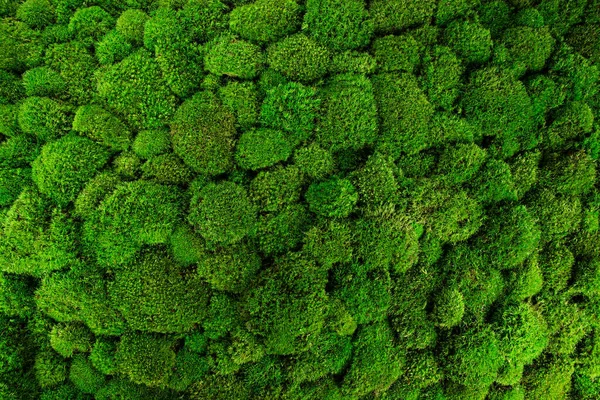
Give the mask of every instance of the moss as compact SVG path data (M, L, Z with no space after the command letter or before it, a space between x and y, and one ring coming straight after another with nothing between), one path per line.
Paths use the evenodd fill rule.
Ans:
M217 184L209 184L194 194L190 205L191 209L188 220L206 240L224 244L230 244L238 242L251 231L256 220L256 206L251 202L246 189L232 182L227 181Z
M321 100L317 95L315 87L305 86L300 83L290 82L291 83L278 85L268 90L265 98L262 104L260 114L260 122L270 127L286 131L290 137L291 144L296 145L309 138L310 138L315 127L315 121L319 113L319 108L321 104Z
M310 82L322 78L327 72L327 68L330 58L330 54L327 48L321 45L313 39L303 34L295 34L269 46L267 53L267 62L270 67L291 79L303 82Z
M235 134L234 117L219 101L215 95L209 92L199 92L180 106L175 114L171 127L171 137L173 148L176 154L180 156L185 163L197 172L209 175L216 175L226 172L231 168L233 159L233 138Z
M298 30L300 23L300 18L301 6L294 0L275 1L273 0L260 0L247 5L242 5L233 9L230 15L229 22L229 26L232 32L240 35L244 39L262 43L266 43L276 41Z
M316 130L317 141L326 149L334 152L346 149L358 150L375 142L378 126L376 115L376 105L373 88L370 80L364 76L345 74L334 77L323 90L321 108L322 116Z
M239 39L231 35L226 35L217 39L209 44L204 61L205 67L208 71L218 76L224 76L235 77L243 79L253 79L258 75L262 68L264 62L261 49L257 46Z
M87 181L91 179L108 161L109 153L103 148L90 140L72 135L70 135L44 146L40 155L32 164L32 176L40 191L60 205L65 205L74 200Z
M284 161L291 155L292 148L283 132L276 130L260 128L258 129L245 132L239 139L237 143L236 161L239 166L246 169L255 170L271 166L279 162Z
M374 25L371 19L363 1L319 0L308 0L306 6L306 12L304 16L304 24L307 26L310 33L317 41L333 50L350 50L360 48L365 46L369 43L374 31Z

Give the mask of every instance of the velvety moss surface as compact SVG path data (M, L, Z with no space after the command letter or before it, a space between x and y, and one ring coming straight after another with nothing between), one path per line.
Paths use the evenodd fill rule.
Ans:
M0 400L600 400L600 187L597 182L600 137L600 0L0 0Z

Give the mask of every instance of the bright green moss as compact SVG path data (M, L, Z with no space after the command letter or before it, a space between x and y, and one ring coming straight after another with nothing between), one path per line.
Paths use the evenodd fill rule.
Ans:
M77 111L73 123L73 130L83 133L90 138L118 151L126 150L129 146L132 134L126 126L116 117L99 106L90 105L81 107Z
M260 258L246 244L242 243L231 246L220 247L211 252L207 252L201 255L198 262L198 274L207 280L213 288L236 293L242 291L258 271L261 264Z
M35 358L34 369L37 381L42 388L47 388L55 386L64 381L67 377L67 364L66 360L52 350L50 349L38 353Z
M449 288L441 291L436 295L434 302L434 308L432 314L432 318L437 325L443 328L451 328L457 325L461 322L465 311L464 298L460 291L455 288Z
M100 336L96 338L89 356L89 360L96 369L106 375L113 375L116 371L116 362L115 358L116 352L116 342L112 339Z
M250 43L239 39L231 35L225 35L208 44L208 48L204 60L206 70L218 76L222 76L235 77L243 79L253 79L258 75L264 65L263 56L259 47Z
M231 168L233 159L233 138L235 134L234 117L219 101L215 95L209 92L200 92L180 106L175 114L171 127L171 137L174 151L189 166L197 172L209 175L217 175L227 171Z
M309 32L317 41L335 51L356 49L363 47L369 43L374 31L374 25L365 6L364 0L351 0L347 1L339 0L308 0L306 6L306 12L304 16L304 25L308 27Z
M31 169L27 168L4 168L0 170L0 206L10 206L14 200L16 200L24 187L31 183Z
M227 12L230 8L218 0L189 0L183 2L183 6L179 13L179 17L190 33L191 37L203 43L212 40L220 33L226 30L228 23L228 17Z
M370 14L373 19L376 33L384 33L401 30L416 25L426 22L434 13L435 7L435 2L431 0L373 0L370 5Z
M386 317L389 308L391 304L391 280L388 272L382 268L378 268L367 272L363 266L357 265L353 265L342 268L337 268L333 270L334 278L334 290L332 294L333 297L340 300L356 323L362 325L370 323L374 321L383 321Z
M9 274L2 273L0 276L0 288L2 289L0 297L0 310L4 314L10 317L25 317L30 315L34 311L35 305L33 301L33 296L31 286L30 288L31 281L25 277Z
M24 23L11 18L4 18L0 23L0 37L4 38L0 44L0 68L9 72L15 72L20 73L27 69L39 66L43 52L43 47L39 39L39 32L32 30Z
M74 353L79 352L85 353L91 351L92 339L92 334L84 324L75 324L71 323L69 324L58 324L53 327L49 337L51 347L58 353L64 357L72 357Z
M396 75L392 74L384 74L373 77L374 92L380 123L380 128L377 147L384 153L391 155L395 160L403 153L414 154L428 147L428 139L427 128L434 111L433 107L419 87L416 77L411 74Z
M81 40L85 43L91 42L97 40L114 27L115 21L113 17L105 10L97 6L93 6L88 8L80 8L74 13L69 22L69 31L77 40Z
M276 41L296 31L300 26L300 18L301 6L294 0L259 0L249 4L234 8L231 13L229 19L229 26L232 31L245 39L261 43L266 43Z
M106 289L106 284L103 280L102 275L95 273L82 274L73 270L66 272L58 272L45 277L36 292L36 305L41 312L58 321L65 322L83 322L96 335L120 336L127 328L125 322L118 312L112 308Z
M23 83L27 96L39 96L43 97L61 95L66 91L66 85L59 73L47 67L39 67L26 71L23 75Z
M187 219L207 241L225 244L232 244L238 242L251 231L256 220L256 207L251 201L246 190L241 186L229 181L225 181L217 184L209 184L194 194L190 206L190 213Z
M500 344L496 334L489 328L478 329L474 328L454 337L449 344L452 349L452 353L445 359L445 370L447 378L457 383L465 385L468 387L485 387L490 385L496 379L497 373L502 364L502 357L499 346Z
M7 105L7 104L16 102L23 98L25 94L25 91L23 85L23 81L16 74L1 70L0 73L0 81L2 84L0 87L0 104Z
M140 44L143 42L144 34L144 26L149 18L145 12L139 9L128 9L120 15L116 22L116 30L127 40L135 44Z
M195 175L192 170L183 163L179 157L171 153L156 156L149 159L141 166L142 176L143 179L149 179L162 184L185 185L192 180Z
M482 63L488 60L491 55L492 42L489 30L476 23L468 21L461 21L457 20L450 23L445 30L444 36L446 44L452 49L468 63Z
M310 38L303 34L297 34L288 37L270 46L267 50L267 62L270 67L291 79L303 82L310 82L321 78L327 73L327 69L330 58L330 54L327 48L319 44L314 39Z
M95 46L95 54L100 64L107 65L116 63L121 61L131 54L134 49L122 34L115 30L110 30Z
M219 96L223 105L231 111L235 117L236 127L247 129L256 124L258 120L260 103L259 105L257 86L252 82L240 82L232 81L219 88Z
M175 98L165 86L159 66L147 51L139 50L119 63L111 66L102 74L98 81L97 91L100 96L105 99L108 105L127 120L133 127L150 129L164 126L175 113Z
M166 186L147 181L134 181L117 185L116 189L103 199L95 211L86 221L84 228L84 233L86 240L91 242L96 251L100 261L111 263L129 259L145 244L166 243L180 218L181 202L178 191Z
M82 400L263 399L302 400L481 400L598 399L600 343L597 318L600 295L600 197L597 193L597 162L600 158L598 0L0 0L0 333L0 399Z
M327 151L315 144L311 144L311 145L297 149L294 155L294 164L304 173L314 179L323 179L333 171L334 167L334 160L330 152Z
M385 321L370 325L366 325L360 329L353 341L354 353L354 360L350 369L343 380L342 389L347 395L361 396L375 390L385 390L400 377L404 363L404 354L394 343L392 331Z
M122 336L120 341L117 346L116 359L119 371L127 376L132 382L152 386L164 385L170 374L172 369L175 365L176 355L173 349L173 339L168 336L157 334L129 333Z
M406 216L390 213L386 215L360 219L354 228L357 242L357 255L365 264L367 269L378 267L389 268L398 273L406 272L417 261L419 248L418 237L413 225Z
M540 186L551 187L555 192L566 195L581 195L589 192L592 188L596 181L596 162L584 151L581 151L562 156L555 155L548 160L545 168L540 171Z
M543 69L547 59L550 57L555 41L547 29L540 29L528 27L509 28L504 32L502 40L504 45L508 48L514 62L522 64L525 69L536 71Z
M72 108L66 105L46 97L35 97L29 97L21 104L18 115L19 126L22 131L37 136L40 140L45 141L59 138L70 131L72 118L71 113Z
M140 254L129 264L125 266L115 274L114 282L108 285L108 292L114 308L120 311L130 327L139 331L166 333L175 332L179 333L191 330L193 326L203 320L206 314L206 306L208 302L208 288L200 282L197 275L180 267L166 252L159 248L154 251L144 251ZM144 308L139 306L145 304Z
M203 76L199 72L202 68L202 59L204 55L204 50L191 40L185 26L174 10L160 8L144 26L144 41L147 48L153 51L164 78L170 89L181 98L188 97L197 89Z
M20 4L17 10L16 15L18 19L26 23L30 28L37 29L43 28L50 24L54 21L54 8L52 3L47 0L27 0Z
M424 89L430 101L437 106L447 110L451 110L455 101L458 97L461 86L461 78L464 71L464 67L462 62L450 48L443 46L436 46L430 53L425 55L423 61L423 67L424 69L422 79Z
M501 155L512 155L521 147L528 149L538 143L533 133L532 103L523 84L505 72L494 67L478 70L470 76L466 94L463 98L462 103L467 119L488 136L497 136L500 141L502 147L500 151Z
M335 177L327 181L312 184L306 192L305 197L309 205L311 211L321 216L339 218L347 217L352 211L358 199L358 195L355 188L349 180Z
M107 162L109 154L104 148L87 139L73 135L69 135L57 141L50 143L43 147L41 154L32 164L32 176L40 191L60 205L65 205L74 200L87 181L91 179Z
M259 220L258 230L259 240L259 248L263 254L268 255L281 254L297 248L310 224L310 216L305 206L299 204L291 205L276 213L272 213L262 216Z
M76 105L85 105L90 101L96 88L95 84L94 73L97 66L95 58L85 44L80 41L71 41L66 43L57 43L47 48L45 55L45 61L47 66L59 72L67 85L69 99Z
M376 67L376 60L369 53L358 51L345 51L343 52L337 53L332 56L330 67L329 69L332 74L338 73L340 74L345 73L368 74L372 73Z
M400 71L407 72L413 72L420 60L419 49L419 45L411 35L405 35L397 36L389 35L384 37L374 40L372 47L376 61L377 59L377 67L379 71L384 72Z
M276 260L278 268L264 271L258 279L256 289L248 293L248 298L245 304L245 310L252 318L249 327L250 331L264 338L267 353L283 355L297 353L305 350L312 341L310 337L319 334L324 324L324 319L327 309L327 301L328 297L324 290L327 279L325 271L312 261L297 253L290 253Z
M143 159L147 159L168 152L171 147L171 139L168 131L164 129L156 129L154 130L146 130L138 132L132 145L132 149L136 155Z
M292 166L290 167L279 167L269 171L262 171L254 178L250 184L250 196L253 201L257 203L262 211L275 211L300 200L303 178L301 171L296 167Z
M464 183L474 177L484 162L487 154L485 150L473 143L467 144L460 143L454 146L448 146L440 156L438 164L438 171L449 183L454 184Z
M317 140L324 148L334 152L343 149L348 149L358 150L375 142L378 125L376 115L376 105L371 82L366 76L354 75L338 75L331 80L323 91L321 108L323 115L317 127Z
M561 195L547 190L543 190L534 194L531 199L529 209L539 221L542 234L542 241L548 241L554 239L559 239L578 229L581 221L581 202L578 197Z
M483 203L490 203L499 202L503 200L516 200L517 196L514 185L514 180L509 165L503 161L494 159L489 159L482 168L478 176L474 179L474 184L477 188L475 192L476 198Z
M284 133L280 131L270 129L261 128L248 131L241 135L237 143L236 157L236 161L239 166L246 169L255 170L264 168L286 160L291 154L292 148Z
M73 358L70 366L69 379L81 392L91 394L95 393L104 385L105 381L104 375L94 368L88 358L82 355L78 355Z
M315 126L315 123L321 103L321 99L317 96L317 92L315 88L302 85L301 83L292 82L276 86L266 92L266 96L261 106L260 119L261 123L273 128L285 130L289 133L292 144L296 145L310 137Z

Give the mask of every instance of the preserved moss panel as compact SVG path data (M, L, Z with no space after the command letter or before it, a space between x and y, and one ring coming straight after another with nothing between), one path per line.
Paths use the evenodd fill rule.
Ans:
M600 398L600 200L598 164L600 157L600 0L0 0L0 399L81 400L265 400L595 400Z

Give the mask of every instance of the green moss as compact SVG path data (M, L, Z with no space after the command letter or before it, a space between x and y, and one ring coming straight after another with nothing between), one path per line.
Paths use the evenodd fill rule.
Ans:
M181 200L177 191L166 186L147 181L135 181L117 185L115 189L104 198L90 217L86 219L84 227L84 237L96 251L100 261L110 263L129 259L145 244L166 243L180 218L181 212Z
M173 344L173 339L166 335L154 334L136 334L130 333L122 336L120 341L117 346L116 359L119 371L126 375L132 382L152 386L158 386L166 382L176 361L176 355L172 348Z
M380 123L380 132L377 146L381 152L391 155L395 159L404 153L409 154L414 154L428 147L428 136L427 131L429 122L434 111L433 106L419 87L417 80L412 74L403 74L399 75L389 74L383 74L373 77L374 92Z
M206 286L198 279L197 275L180 267L168 253L159 248L153 251L144 251L115 274L115 280L108 285L108 291L113 307L121 313L131 328L142 331L151 332L167 333L174 332L179 333L188 331L203 320L206 315L206 308L209 293ZM139 304L148 305L140 308Z
M277 167L269 171L262 171L254 178L250 184L250 196L255 203L257 203L262 211L276 211L290 204L296 203L300 200L302 185L304 180L300 170L294 166L289 167Z
M306 192L305 197L309 205L310 210L318 215L326 217L335 217L340 218L347 217L352 211L358 199L358 195L355 188L349 180L335 177L327 181L312 184Z
M301 6L294 0L259 0L247 5L242 5L233 9L229 18L229 26L231 31L239 35L244 39L262 43L266 43L276 41L298 30L300 23L300 18Z
M233 182L225 181L217 184L209 184L194 194L190 206L190 213L187 219L207 241L225 244L232 244L238 242L251 231L256 220L256 207L251 201L246 190Z
M309 32L317 41L335 51L357 49L365 46L369 43L374 31L374 25L371 19L363 1L359 0L341 1L343 0L308 0L306 6L306 12L304 16L304 25L308 27Z
M199 257L198 264L198 274L207 280L214 289L233 292L241 292L245 287L254 277L260 268L261 262L259 256L250 249L248 245L244 243L224 247L219 247L210 252L206 252Z
M243 129L247 129L256 124L258 120L260 103L259 103L257 87L253 82L240 82L232 81L219 88L219 94L222 104L229 109L231 113L235 116L236 126Z
M18 115L18 120L19 126L23 132L34 135L42 141L46 141L59 138L70 131L72 119L71 113L73 108L46 97L33 96L28 98L21 104Z
M30 27L36 29L43 28L54 21L54 6L49 0L27 0L18 6L16 13L17 18L25 23Z
M232 35L225 35L208 44L208 48L204 60L206 70L218 76L236 77L242 79L253 79L258 75L262 68L264 62L260 47L239 39Z
M315 123L321 103L321 99L317 96L317 92L315 88L302 85L301 83L291 82L290 83L278 85L268 90L265 98L262 104L260 114L260 122L270 127L283 130L289 132L290 139L292 144L296 145L310 137L315 127Z
M143 42L144 34L144 26L149 18L145 12L139 9L128 9L120 15L116 22L116 30L127 40L135 44L139 44Z
M131 54L133 50L132 46L122 34L115 30L110 30L95 46L95 54L99 62L104 65L114 64L121 61Z
M43 147L41 154L32 164L32 176L40 191L60 205L65 205L74 200L87 182L108 162L109 153L103 148L90 140L73 135L69 135L57 141L50 143Z
M328 49L312 39L303 34L297 34L288 37L270 46L267 50L267 62L270 67L291 79L303 82L310 82L322 78L326 74L330 56Z
M144 128L149 129L163 127L175 113L175 98L166 87L158 64L147 51L139 50L119 63L111 66L99 77L97 89L99 96L105 99L108 105L127 120L134 127L140 129ZM124 79L125 75L131 78Z
M359 150L375 141L378 128L377 111L373 88L370 80L364 76L345 74L332 78L321 94L322 99L321 108L322 116L317 126L316 133L317 140L324 148L334 152L345 149Z
M51 347L58 353L64 357L72 357L74 353L79 352L85 353L91 351L92 337L91 333L84 324L58 324L53 327L49 337Z
M379 71L384 72L400 71L412 73L420 61L419 46L416 40L411 35L405 35L397 36L389 35L384 37L374 40L372 47Z
M428 0L423 1L419 0L394 0L390 1L384 0L373 0L370 5L370 14L373 19L376 33L386 33L396 30L400 30L426 22L434 13L435 7L435 2Z
M47 67L38 67L26 71L23 75L23 84L25 88L25 92L27 96L42 96L40 97L62 95L66 91L66 84L60 74L52 69Z
M292 148L284 133L280 131L270 129L261 128L248 131L241 135L237 143L236 157L236 161L239 166L246 169L255 170L271 166L279 162L284 161L291 155Z
M97 370L93 366L86 356L80 355L74 357L70 367L69 378L76 387L84 393L94 394L105 384L105 377Z
M199 92L180 106L175 114L171 127L171 137L173 148L176 154L180 156L185 163L197 172L209 175L216 175L226 172L231 168L233 159L233 138L235 134L234 117L219 101L215 95L209 92Z

